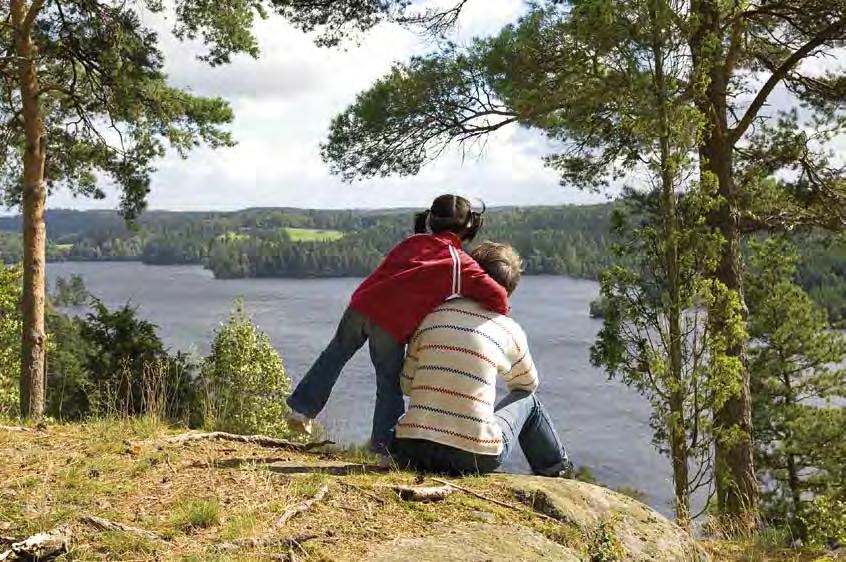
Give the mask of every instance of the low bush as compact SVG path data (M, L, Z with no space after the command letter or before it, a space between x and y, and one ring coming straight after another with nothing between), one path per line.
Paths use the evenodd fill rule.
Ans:
M260 330L244 312L240 302L227 321L216 330L210 353L202 362L198 384L202 398L204 425L210 429L247 434L258 433L277 435L288 433L284 418L288 410L285 400L291 390L291 383L285 371L282 360L265 333Z

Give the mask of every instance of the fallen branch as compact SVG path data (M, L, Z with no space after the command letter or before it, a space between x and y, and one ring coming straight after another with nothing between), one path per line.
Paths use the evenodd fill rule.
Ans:
M26 559L43 560L57 556L68 551L71 539L71 530L69 526L60 526L48 532L36 534L22 541L12 544L10 552L19 557ZM8 559L9 553L3 553Z
M84 516L80 518L80 522L102 531L121 532L128 533L154 540L163 540L163 538L155 533L140 528L127 525L95 516Z
M562 522L555 518L540 512L498 500L484 495L469 489L447 481L433 477L432 480L438 483L448 486L475 497L515 511L537 516L541 518L559 523Z
M276 526L279 527L284 526L291 519L299 513L303 513L310 509L312 505L323 500L327 494L329 489L328 484L323 484L313 497L298 504L286 510L276 522Z
M448 497L453 491L452 487L448 485L438 487L424 486L415 487L400 485L386 485L385 487L389 488L397 493L404 501L419 501L424 502L433 501L442 501Z
M188 433L166 437L160 440L153 442L163 444L180 444L197 441L205 440L228 441L255 445L267 448L291 450L294 451L309 451L329 445L334 445L333 441L325 441L302 444L283 439L279 439L261 435L242 435L216 431L218 432L200 433Z
M0 426L0 431L15 432L31 432L35 431L33 428L20 426Z
M318 538L320 536L311 534L285 538L262 538L258 537L229 541L217 544L214 548L219 551L234 551L242 549L276 549L280 548L298 546L302 543Z

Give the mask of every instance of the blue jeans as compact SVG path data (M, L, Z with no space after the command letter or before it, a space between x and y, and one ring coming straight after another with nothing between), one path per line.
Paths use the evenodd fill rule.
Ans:
M376 373L376 400L373 416L371 448L374 452L384 452L393 439L393 429L405 408L400 383L400 376L403 364L405 346L373 323L371 319L360 312L347 308L332 340L287 399L288 406L295 411L311 418L315 417L322 411L343 368L358 350L368 341L371 359Z
M518 442L533 472L545 476L556 476L562 471L572 467L546 410L535 394L522 391L512 391L496 406L495 416L502 433L503 449L499 455L481 455L427 440L397 439L392 450L400 464L425 471L452 474L482 474L495 471L509 458Z

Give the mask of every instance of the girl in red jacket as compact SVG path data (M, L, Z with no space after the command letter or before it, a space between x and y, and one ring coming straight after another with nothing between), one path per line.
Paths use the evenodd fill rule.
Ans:
M312 420L323 409L344 366L367 340L376 375L377 388L370 450L384 455L392 439L393 429L404 410L400 379L406 343L425 316L448 298L463 296L474 300L495 312L506 314L509 310L507 293L499 284L489 277L475 261L462 251L462 243L472 241L484 223L481 214L472 210L470 202L460 196L444 195L436 198L430 209L416 216L415 234L397 245L374 272L355 291L333 338L287 400L291 412L288 421L292 428L310 433Z

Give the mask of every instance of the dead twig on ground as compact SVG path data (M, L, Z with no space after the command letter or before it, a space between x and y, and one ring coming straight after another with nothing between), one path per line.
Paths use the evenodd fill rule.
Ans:
M317 503L323 500L327 494L329 489L328 484L323 484L312 498L306 500L290 508L288 508L276 522L276 527L282 527L291 519L299 513L303 513L309 510L313 504Z
M436 482L456 489L460 491L478 498L512 510L536 516L541 518L559 523L562 523L558 519L537 511L512 504L486 496L467 488L458 485L445 480L433 477L432 480Z
M386 504L386 500L354 484L349 483L339 479L339 483L344 486L356 491L382 505Z
M319 535L310 534L284 538L273 537L269 538L256 537L229 541L220 543L214 547L219 551L234 551L242 549L271 549L292 548L297 545L300 549L302 543L318 538Z
M254 445L266 448L279 449L304 452L335 444L331 441L325 441L309 443L298 443L283 439L274 438L262 435L241 435L217 431L205 433L186 433L167 437L158 440L148 441L147 443L162 445L169 444L182 444L197 441L210 440L235 442Z
M13 432L32 432L36 430L34 428L19 426L0 426L0 431Z
M102 531L113 531L122 532L144 537L153 540L163 540L163 538L155 533L139 528L98 517L92 516L83 516L78 520L82 523Z
M453 487L446 485L438 487L424 486L420 486L416 487L400 485L385 485L384 487L392 490L398 494L400 498L406 501L416 501L427 502L442 501L448 497L453 491Z

